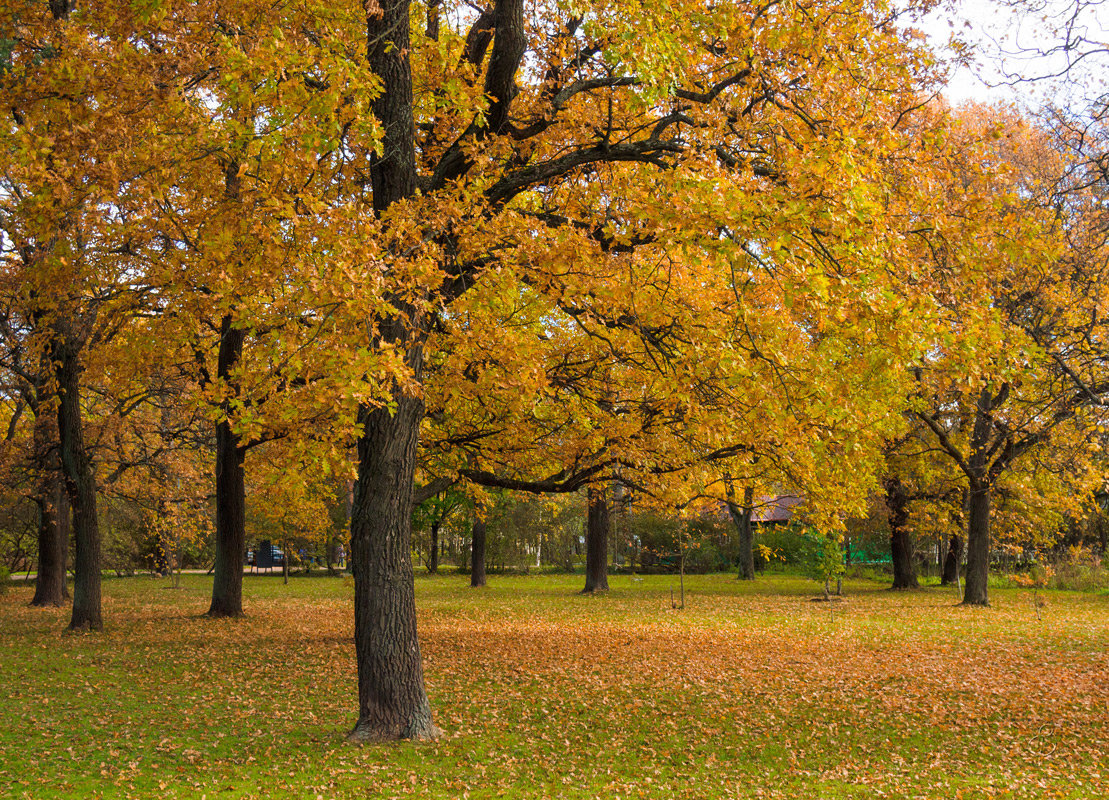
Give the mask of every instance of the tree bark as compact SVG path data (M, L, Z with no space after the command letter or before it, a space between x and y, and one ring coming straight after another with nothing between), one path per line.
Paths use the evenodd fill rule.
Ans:
M968 500L967 559L963 601L963 605L988 606L988 576L990 541L991 488L989 484L979 484L971 487Z
M69 627L74 630L102 630L101 603L101 546L96 503L96 486L90 458L84 444L79 390L82 371L78 350L60 331L51 345L59 396L58 415L59 452L71 508L75 543L75 575L72 618Z
M225 416L216 426L215 480L216 488L216 525L214 574L211 603L207 615L214 618L242 616L242 581L245 544L245 477L244 472L245 452L239 435L234 432L226 415L227 409L225 400ZM225 316L221 322L221 335L217 367L219 379L225 382L232 380L234 369L242 355L246 332L233 326L231 316Z
M890 545L894 576L892 588L898 590L919 589L912 539L907 528L908 518L908 498L901 480L895 476L885 480L887 515L890 531Z
M959 570L963 553L963 538L958 532L952 534L944 558L941 575L941 585L946 586L956 583L959 579ZM965 530L969 498L969 491L964 487L962 494L962 501L959 512L953 515L952 522L958 526L960 532Z
M428 571L432 574L436 574L439 566L439 536L440 522L437 520L432 522L430 534L430 545Z
M479 506L475 510L475 518L472 526L470 584L472 588L486 587L486 557L487 527L484 515L484 509Z
M962 538L957 534L952 534L943 567L941 579L941 585L946 586L956 583L959 565L962 557Z
M70 530L70 510L67 493L58 458L58 436L57 419L47 411L42 395L38 399L33 438L33 453L36 484L34 501L38 510L37 540L38 554L34 597L29 605L39 607L60 607L69 599L66 571Z
M360 459L352 513L351 552L355 586L355 638L358 667L359 719L349 738L358 742L434 738L440 733L433 723L425 687L417 632L411 549L411 505L418 433L424 407L420 399L398 395L395 415L385 408L366 409L361 412L362 435L358 445Z
M425 687L417 631L411 551L411 517L419 428L424 412L423 402L394 383L392 387L396 409L363 407L360 412L361 436L358 444L359 462L351 519L351 552L355 586L355 641L358 671L359 718L349 738L354 741L436 738L440 732L433 722ZM384 87L371 106L384 131L381 152L372 155L370 168L374 210L380 217L392 204L415 195L416 175L412 83L409 61L410 27L408 0L385 0L367 9L367 62ZM398 318L380 323L381 340L402 348L415 383L421 382L423 365L422 328L413 311L397 300Z
M604 592L609 590L607 578L607 556L610 521L606 490L602 488L590 487L587 492L588 504L588 517L586 539L586 582L582 593Z
M360 410L359 468L351 519L351 553L355 587L355 641L358 669L359 719L349 738L355 741L380 741L400 738L433 739L441 733L433 723L424 683L417 631L411 551L411 520L418 434L424 411L423 401L395 382L391 387L396 409L363 406ZM412 79L410 65L410 0L383 0L367 6L367 65L381 82L381 90L372 100L372 111L382 129L381 149L369 154L373 210L380 219L393 204L415 196L417 181ZM388 297L396 316L377 323L377 344L391 346L404 355L414 385L422 383L423 343L428 332L428 321L400 297ZM489 118L492 125L498 105L494 101Z
M753 549L753 530L752 523L754 496L754 488L750 486L744 488L744 494L742 506L738 506L734 501L734 491L731 481L727 480L726 484L727 502L729 513L737 529L738 535L738 569L737 580L755 580L755 571Z

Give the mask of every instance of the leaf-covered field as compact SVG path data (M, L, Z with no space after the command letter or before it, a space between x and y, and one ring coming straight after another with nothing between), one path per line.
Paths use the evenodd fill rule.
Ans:
M1105 797L1109 792L1109 597L1048 592L1038 608L1030 590L994 591L992 609L961 609L947 589L895 594L874 583L850 583L845 603L810 603L815 583L779 576L743 586L729 576L688 577L686 610L670 609L671 577L614 578L609 596L578 597L579 577L494 578L488 590L469 590L463 576L447 575L416 581L429 694L445 738L433 744L356 747L343 742L356 714L350 580L246 578L247 620L212 621L202 618L211 579L187 575L178 590L152 577L105 581L105 632L91 635L63 634L68 612L27 608L30 587L11 588L0 599L0 666L5 698L0 711L0 797L324 797L799 797Z

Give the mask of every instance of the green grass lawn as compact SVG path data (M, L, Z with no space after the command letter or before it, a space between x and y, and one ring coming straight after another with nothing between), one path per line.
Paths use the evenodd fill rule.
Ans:
M104 633L67 635L68 610L30 609L31 587L11 587L0 598L0 798L93 797L221 798L520 797L546 798L873 797L1106 797L1109 793L1109 597L1041 591L1042 608L1026 590L992 590L993 609L961 609L949 589L892 594L879 583L849 582L844 603L810 603L816 583L780 575L741 585L729 576L688 577L686 609L672 610L669 597L677 578L613 576L608 596L579 597L580 576L491 578L487 590L469 590L464 576L418 577L417 592L429 695L445 738L428 745L348 746L343 737L356 718L350 579L247 577L244 590L249 617L236 622L204 619L211 578L186 574L177 590L166 580L145 577L104 581Z

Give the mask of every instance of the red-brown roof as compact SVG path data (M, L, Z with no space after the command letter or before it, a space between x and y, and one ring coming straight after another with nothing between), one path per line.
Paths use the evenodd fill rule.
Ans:
M752 515L752 521L756 523L775 523L788 522L792 519L794 508L803 503L803 497L792 495L780 495L778 496L761 496L757 498Z

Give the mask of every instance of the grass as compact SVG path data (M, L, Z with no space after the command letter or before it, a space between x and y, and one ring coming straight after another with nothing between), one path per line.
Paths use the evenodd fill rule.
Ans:
M491 578L491 587L474 592L458 574L418 578L417 592L428 689L444 738L436 743L356 747L342 740L354 720L355 690L350 579L246 578L247 619L232 622L203 619L211 579L187 574L178 590L153 577L105 581L104 633L65 635L67 610L28 609L31 587L13 586L0 598L0 671L7 694L0 710L0 797L364 798L369 797L654 797L658 798L761 797L1104 797L1109 772L1109 597L1040 591L1038 607L1030 590L992 590L993 609L959 608L950 589L896 594L871 581L849 581L844 604L810 603L816 584L781 575L740 584L729 576L687 576L687 608L670 608L671 576L613 577L608 596L578 597L580 578L569 576Z

